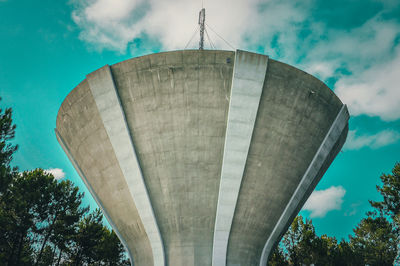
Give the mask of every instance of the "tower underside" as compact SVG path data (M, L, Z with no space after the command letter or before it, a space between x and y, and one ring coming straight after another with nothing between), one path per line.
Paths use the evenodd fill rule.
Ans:
M186 50L154 54L131 59L111 66L106 66L90 74L67 96L58 113L56 132L58 140L137 265L265 265L270 251L280 239L344 144L348 129L348 112L345 106L325 84L305 72L262 55L241 51Z

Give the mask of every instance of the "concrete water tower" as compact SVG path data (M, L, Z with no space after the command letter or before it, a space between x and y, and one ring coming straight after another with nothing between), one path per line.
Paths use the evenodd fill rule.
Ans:
M265 265L272 248L277 244L343 145L347 136L349 115L346 107L325 84L305 72L262 55L243 51L197 50L183 50L148 55L105 66L89 74L66 98L62 104L57 117L56 135L61 145L127 250L135 265L202 265Z

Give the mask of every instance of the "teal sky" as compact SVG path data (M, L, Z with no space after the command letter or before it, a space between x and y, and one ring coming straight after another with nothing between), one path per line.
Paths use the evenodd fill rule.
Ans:
M380 199L375 187L382 172L388 173L400 157L400 1L361 0L357 1L331 0L282 1L236 0L204 1L211 40L218 49L232 49L210 29L215 30L236 48L267 54L272 58L291 64L321 78L347 104L351 113L349 137L344 149L337 157L321 181L301 214L313 219L318 234L326 234L340 238L347 237L369 208L368 199ZM121 0L78 0L62 1L0 0L0 85L1 107L13 107L17 131L15 141L20 147L14 158L14 164L25 170L37 168L58 169L57 174L63 173L86 193L85 202L95 207L94 201L58 144L54 132L57 112L64 98L89 73L107 64L112 64L137 56L162 51L183 49L196 29L198 12L202 5L201 1ZM198 41L197 35L188 47L195 48Z

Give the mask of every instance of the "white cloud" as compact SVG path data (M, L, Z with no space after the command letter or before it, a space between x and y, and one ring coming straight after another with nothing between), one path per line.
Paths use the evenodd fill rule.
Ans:
M333 64L330 64L325 62L321 62L315 61L317 62L313 62L308 66L306 66L306 72L311 73L321 79L326 79L333 76L335 70Z
M274 58L297 66L324 80L334 77L338 81L335 86L335 91L342 101L348 105L352 115L366 114L370 116L377 116L384 120L390 121L400 119L400 113L400 77L397 73L400 68L400 48L394 49L400 30L398 21L384 19L382 14L393 7L388 4L382 5L382 10L359 26L352 28L333 28L321 21L315 21L313 17L313 0L299 1L284 0L280 1L264 0L233 1L229 0L205 1L207 23L230 43L235 47L249 50L264 49L264 53ZM152 48L161 45L163 50L183 49L197 27L197 18L201 5L201 1L171 0L71 0L74 8L72 18L81 30L80 38L98 49L108 49L122 52L151 52ZM209 28L208 33L218 49L232 49ZM151 39L153 42L139 45L132 42L136 39ZM192 42L189 48L196 48L198 44L198 36Z
M350 114L355 116L365 114L371 116L377 116L386 121L392 121L400 118L400 76L397 71L400 67L400 46L395 47L400 31L400 24L396 22L383 20L379 13L359 27L347 30L330 29L319 23L314 26L315 38L310 40L316 43L310 50L309 45L305 45L309 50L305 53L305 57L300 64L300 67L324 80L331 77L338 79L335 85L335 92L342 101L348 105ZM317 41L318 36L324 36L323 40ZM343 69L346 73L341 73Z
M65 177L65 174L63 170L59 168L52 168L44 170L45 173L52 174L56 180L59 180Z
M94 2L90 5L86 7L84 11L88 21L92 21L99 24L107 24L114 21L119 21L125 19L140 2L141 1L123 0L117 0L119 1L111 0L99 0Z
M375 149L389 145L394 143L400 140L400 133L395 131L390 130L386 130L370 135L357 135L357 130L350 130L345 144L344 149L351 150L355 150L359 149L363 147L369 147Z
M136 38L141 38L145 34L159 41L164 49L183 49L197 26L198 13L201 8L201 3L196 1L176 0L169 1L153 0L146 1L142 0L105 0L83 1L73 0L75 10L72 14L73 20L82 30L80 37L84 40L95 45L100 49L105 48L125 52L129 42ZM244 43L258 41L266 35L272 37L275 32L282 32L281 39L288 39L286 32L290 25L303 20L306 15L300 4L295 5L288 1L281 1L277 2L269 1L262 2L258 0L239 1L220 0L206 2L206 23L208 24L234 46L243 47ZM209 29L209 34L215 44L221 49L232 49ZM197 41L193 41L191 47L197 47ZM262 5L267 5L264 9Z
M370 68L363 72L355 75L343 78L337 83L335 91L342 100L347 103L351 114L356 115L365 114L371 116L378 116L387 121L395 120L400 118L400 77L399 73L400 67L400 47L396 53L393 59L385 63L373 65Z
M351 116L363 115L376 116L386 121L392 121L400 118L400 77L399 73L400 65L400 45L396 44L400 31L400 24L395 21L381 19L381 14L378 14L360 26L352 29L332 29L321 23L315 23L312 27L313 33L303 41L299 38L281 44L291 52L285 53L281 60L294 64L325 81L332 77L338 80L335 86L335 92L342 101L348 105ZM294 30L292 34L298 34Z
M342 62L349 63L351 69L357 71L367 66L380 61L382 62L387 60L396 38L397 38L400 28L398 23L393 21L388 21L382 20L379 13L376 16L368 20L360 26L352 29L332 29L321 23L314 25L313 30L315 32L309 41L315 42L315 46L307 52L307 61L319 61L337 64ZM307 44L305 48L310 48ZM319 40L322 36L323 38Z
M311 211L310 217L325 217L326 213L332 210L340 210L343 202L343 198L346 192L346 190L341 186L331 186L330 188L323 190L315 190L311 195L305 204L303 210Z
M358 210L358 209L361 205L361 202L356 202L358 203L353 203L351 204L349 209L346 212L345 210L344 216L353 216L357 214Z

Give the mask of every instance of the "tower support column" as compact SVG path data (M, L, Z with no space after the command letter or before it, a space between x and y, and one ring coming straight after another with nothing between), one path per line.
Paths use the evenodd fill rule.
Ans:
M217 207L216 218L214 233L212 266L225 266L229 236L239 193L242 179L256 119L259 104L264 84L268 61L268 57L263 55L238 50L236 51L231 90L226 133L224 151Z

